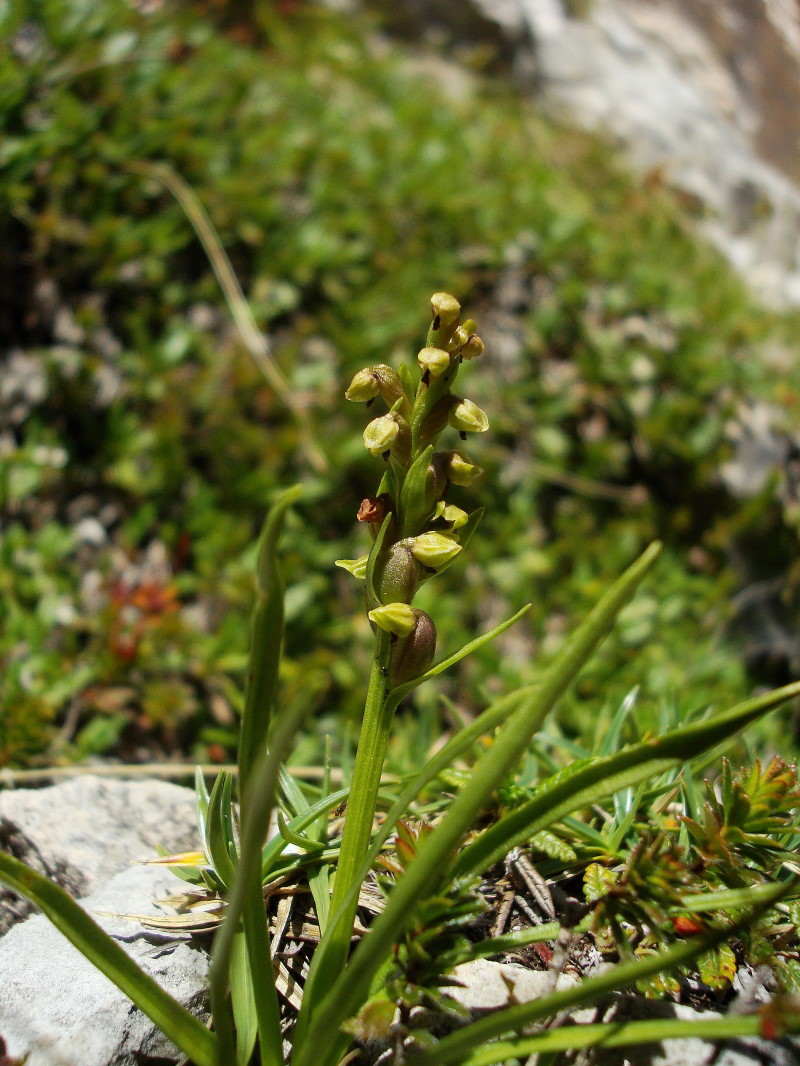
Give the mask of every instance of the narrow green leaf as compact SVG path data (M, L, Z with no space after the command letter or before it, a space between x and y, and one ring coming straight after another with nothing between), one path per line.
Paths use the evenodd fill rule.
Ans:
M526 1037L492 1043L475 1051L460 1062L460 1066L491 1066L511 1060L527 1061L531 1056L595 1047L603 1049L620 1048L646 1044L657 1044L667 1040L692 1039L711 1041L727 1041L742 1037L762 1035L763 1020L760 1014L743 1016L731 1016L695 1020L671 1019L655 1019L644 1021L625 1021L564 1026ZM787 1033L800 1032L800 1013L782 1012L780 1017L781 1031Z
M709 719L631 746L605 758L589 758L567 767L541 784L530 800L495 823L461 853L455 868L458 874L484 870L533 833L548 827L574 811L598 802L623 788L630 787L673 766L678 762L685 762L737 734L748 724L785 701L800 696L800 681L742 703L729 711Z
M752 901L753 888L720 889L716 889L712 892L694 893L681 896L679 909L681 912L696 913L714 912L720 910L728 913L746 908Z
M195 776L194 780L196 797L196 814L198 827L201 841L206 841L206 824L208 807L210 798L202 768L198 766L195 769Z
M283 584L278 561L277 546L288 508L301 495L301 486L295 486L280 494L271 507L263 526L258 557L256 601L251 620L251 641L245 699L240 728L238 760L240 801L246 801L252 767L265 748L275 697L283 638L284 596Z
M329 862L323 861L309 869L308 879L320 930L320 936L323 937L328 926L332 891L331 876L334 866ZM325 736L324 768L321 801L330 802L331 792L332 743L330 735ZM310 831L319 842L323 849L327 851L329 842L328 819L322 814L315 822Z
M601 742L596 754L601 756L610 755L620 747L620 742L625 724L630 717L635 707L639 691L638 684L625 696Z
M253 985L251 977L244 934L239 931L234 938L231 962L231 1001L236 1033L236 1066L248 1066L254 1049L258 1031Z
M15 858L0 851L0 880L35 904L68 940L127 996L198 1066L219 1066L217 1038L202 1023L160 987L150 976L143 972L124 950L60 887L37 873Z
M232 803L232 775L224 772L218 776L213 787L209 801L206 827L207 831L206 844L207 853L216 874L228 889L233 882L237 863L237 856L233 826Z
M416 386L411 373L408 363L403 361L398 369L398 373L403 387L407 395L409 406L415 393Z
M551 921L538 926L518 930L510 933L480 941L467 943L458 953L458 957L453 960L453 966L477 959L490 958L497 955L514 953L531 944L556 940L562 930L559 921ZM574 933L586 931L590 927L591 916L570 930Z
M300 833L320 817L347 799L350 789L341 789L310 806L302 815L298 815L288 823L288 827L292 833ZM279 835L267 842L263 849L262 856L262 879L265 881L271 878L273 866L285 848L285 840Z
M513 625L529 611L532 605L528 603L514 615L489 631L469 642L456 652L437 663L419 677L396 687L390 691L387 700L395 708L405 696L425 682L440 674L470 654L491 641L504 632Z
M299 833L293 832L290 828L282 814L278 811L277 818L277 824L279 833L283 840L299 848L303 851L310 853L318 852L324 850L325 846L323 843L313 840Z
M308 810L309 806L308 800L294 777L282 766L279 777L279 792L283 801L284 808L288 810L292 817L302 814Z

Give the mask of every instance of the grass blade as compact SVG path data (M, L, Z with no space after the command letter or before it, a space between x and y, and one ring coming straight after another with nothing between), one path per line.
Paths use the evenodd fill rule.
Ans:
M350 789L341 789L310 806L304 813L293 818L288 824L288 829L295 833L300 833L317 819L347 799ZM272 875L272 868L274 864L281 856L286 846L284 839L278 834L264 846L262 854L262 880L267 881Z
M244 707L241 721L238 759L239 767L239 799L245 804L253 766L265 749L275 697L283 637L284 593L277 553L277 545L288 508L301 494L301 486L294 486L279 495L269 510L261 536L257 569L257 595L251 623L251 645Z
M234 937L231 965L231 1001L236 1033L236 1059L235 1066L249 1066L258 1033L257 1018L253 986L249 971L248 958L244 935L240 932Z
M507 853L509 849L534 833L559 821L567 815L670 768L679 762L689 761L703 752L736 735L748 724L789 699L800 697L800 681L742 703L727 712L656 738L644 741L605 758L589 758L569 766L544 782L529 801L494 824L462 852L456 865L457 874L483 870Z
M226 888L230 888L234 878L237 862L237 857L233 823L232 802L233 777L222 772L213 786L208 806L206 826L206 843L207 853L215 872Z
M487 1066L517 1059L521 1061L533 1055L596 1047L607 1049L657 1043L671 1039L730 1040L739 1037L763 1035L764 1017L759 1013L752 1015L692 1020L676 1019L661 1019L564 1026L527 1037L488 1044L460 1061L460 1066ZM800 1013L780 1012L781 1034L800 1032Z

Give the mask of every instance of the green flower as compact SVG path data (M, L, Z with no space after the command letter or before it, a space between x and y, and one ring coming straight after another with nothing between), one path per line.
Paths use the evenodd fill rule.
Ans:
M464 487L468 486L483 473L483 468L473 463L466 453L455 450L449 453L440 453L448 457L448 462L446 468L447 477L452 484Z
M377 607L368 613L369 619L379 628L400 637L408 636L416 628L416 611L406 603L392 603Z
M467 361L479 357L483 352L485 348L484 344L480 337L476 336L471 336L461 349L461 355L463 360Z
M365 579L368 560L369 556L365 555L357 559L353 560L341 559L335 561L335 565L344 569L358 579Z
M485 432L489 427L489 421L487 415L478 406L468 399L458 399L448 413L448 424L463 433L470 432Z
M437 569L452 559L462 550L462 546L450 537L440 533L428 532L413 538L408 542L413 557L428 568Z
M355 374L345 394L345 398L353 402L368 402L379 395L378 383L372 367L361 370Z
M390 408L400 399L405 399L405 394L398 373L391 367L385 364L376 364L360 371L355 374L345 394L346 399L355 402L361 402L370 403L379 393Z
M380 455L389 450L398 437L400 429L398 422L390 415L383 415L371 421L366 427L363 434L364 446L375 456Z
M428 373L433 378L437 378L444 374L450 367L451 363L451 358L449 353L443 349L432 347L425 347L419 352L417 357L420 370Z
M458 320L461 310L461 306L457 299L450 294L442 292L436 292L431 298L431 306L434 317L439 319L440 327L438 328L450 326Z
M464 510L452 504L448 505L442 500L437 505L434 515L435 518L440 518L452 526L454 530L460 528L467 523L469 516Z

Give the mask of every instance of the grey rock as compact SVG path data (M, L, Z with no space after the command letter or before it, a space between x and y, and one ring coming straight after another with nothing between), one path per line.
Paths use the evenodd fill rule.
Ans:
M763 37L771 30L782 42L788 33L776 30L773 5L756 5L761 17L746 29L729 25L727 47L718 41L717 22L709 24L678 0L657 4L641 0L590 0L582 18L569 17L573 5L552 0L519 0L533 38L541 99L588 129L609 134L623 145L630 161L641 170L658 169L669 183L696 198L705 208L701 229L763 298L774 304L800 304L800 190L788 175L763 157L759 133L771 117L772 99L748 93L741 67L759 62L761 81L769 78L768 52L757 59L747 51L756 32ZM741 20L738 5L729 0L716 5L730 24ZM781 69L798 63L789 47ZM789 21L800 32L796 13Z
M765 302L780 306L800 304L800 45L800 11L792 0L703 0L470 0L361 0L380 6L396 33L425 40L434 49L451 57L477 45L494 53L493 71L510 75L537 107L617 143L632 166L679 190L697 208L698 226Z
M160 845L170 853L198 848L194 791L161 781L110 780L88 775L42 789L0 791L0 847L62 885L74 896L86 896L114 875L138 861L153 857ZM0 933L29 911L28 907L0 886Z
M727 437L733 448L733 457L721 466L720 475L725 485L732 494L740 498L752 498L765 488L769 479L777 474L781 475L784 470L793 445L788 429L786 413L777 407L759 402L755 402L740 409L727 427Z
M605 1050L601 1048L588 1050L580 1060L591 1066L709 1066L797 1066L797 1041L770 1041L759 1038L742 1038L719 1044L693 1037L686 1037L637 1048ZM527 1002L576 984L575 978L561 974L557 980L548 972L532 971L516 964L503 964L489 960L478 960L457 967L454 974L462 986L448 989L448 994L468 1009L473 1017L496 1011L516 1002ZM598 1016L594 1007L573 1011L564 1024L584 1024L596 1021L625 1021L673 1018L688 1021L721 1017L719 1013L712 1011L699 1012L686 1005L634 995L619 995ZM737 1000L756 994L758 1004L765 1002L770 996L763 991L763 986L770 983L770 972L765 968L758 971L746 971L739 981ZM743 1006L753 1009L749 999Z
M0 1033L5 1039L10 1057L26 1057L27 1066L137 1066L151 1058L166 1062L180 1062L184 1057L158 1029L112 983L89 963L43 916L37 915L15 926L0 942ZM96 915L100 911L115 913L159 913L154 900L186 887L175 875L161 867L145 866L125 870L80 903L106 931L119 938L122 948L180 1003L195 1013L204 1014L206 1001L207 954L193 945L180 940L154 944L152 936L137 923Z
M545 971L537 971L515 964L506 964L480 959L457 966L452 974L461 984L447 989L446 993L475 1015L499 1009L516 1001L525 1002L537 999L555 990L571 987L577 982L567 975L554 976Z

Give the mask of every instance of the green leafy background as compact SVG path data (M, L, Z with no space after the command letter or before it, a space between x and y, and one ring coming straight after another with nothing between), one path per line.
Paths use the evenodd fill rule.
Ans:
M354 520L359 501L374 492L381 472L360 442L366 413L342 399L351 375L366 364L412 358L423 342L431 291L451 290L479 324L488 352L463 373L466 393L490 414L491 430L469 447L487 475L453 502L488 511L467 552L417 603L434 614L443 655L533 599L530 616L400 713L392 757L397 768L416 765L442 728L439 692L468 714L489 694L532 679L605 586L655 536L666 541L665 559L561 710L561 730L587 745L637 683L638 729L728 703L796 671L786 649L755 658L732 623L731 596L747 581L777 578L786 626L796 620L797 513L778 492L779 472L750 501L733 500L718 475L731 453L725 424L744 401L758 399L796 413L800 382L788 353L797 318L763 311L695 232L696 217L655 175L633 179L602 142L545 121L485 66L490 57L477 53L462 67L392 41L370 15L348 19L308 4L255 4L245 17L235 5L169 5L149 13L121 0L0 3L0 95L0 273L7 381L0 431L0 766L110 754L126 760L184 757L225 761L234 746L254 582L255 538L270 498L296 480L306 487L285 536L287 619L284 701L309 706L309 727L296 759L316 760L325 732L345 751L364 696L369 634L358 586L332 560L364 554L367 534ZM326 473L311 468L290 413L268 386L234 330L212 270L184 213L163 186L133 168L147 161L168 163L192 186L207 210L295 395L308 410L330 465ZM785 752L793 724L786 715L757 740Z

